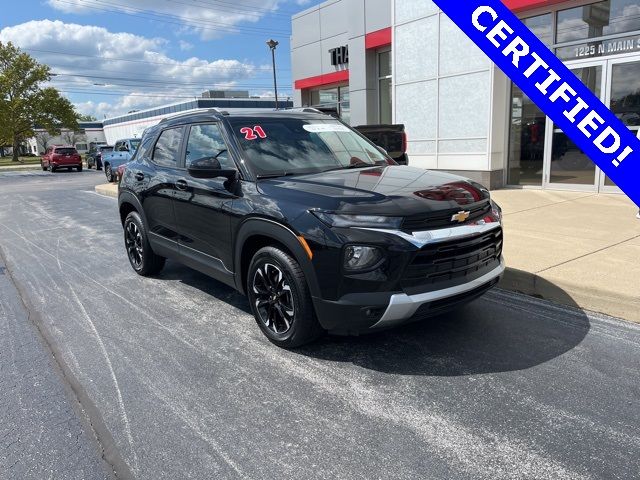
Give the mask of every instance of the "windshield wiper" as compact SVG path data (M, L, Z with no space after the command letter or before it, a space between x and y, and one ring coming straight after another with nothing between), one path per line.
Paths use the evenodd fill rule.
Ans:
M296 175L295 173L289 172L284 172L280 173L268 174L262 174L256 175L257 180L258 179L268 179L284 177Z

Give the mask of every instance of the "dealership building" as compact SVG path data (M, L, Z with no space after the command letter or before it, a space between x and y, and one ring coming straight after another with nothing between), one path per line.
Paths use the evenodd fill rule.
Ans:
M294 82L294 102L296 106L319 106L335 108L344 120L352 125L400 122L406 126L411 166L449 171L473 178L492 188L507 186L616 193L620 190L496 67L431 0L330 0L293 16L292 21L292 70ZM640 0L572 1L544 0L502 0L635 133L640 129Z

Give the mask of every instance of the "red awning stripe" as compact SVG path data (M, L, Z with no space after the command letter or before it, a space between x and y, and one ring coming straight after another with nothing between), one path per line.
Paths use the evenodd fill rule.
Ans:
M512 11L519 11L542 7L549 6L560 3L567 0L502 0L505 5Z
M295 89L304 89L340 83L349 81L349 70L343 70L335 72L298 80L295 81Z
M383 29L366 34L365 39L365 49L372 49L390 45L392 44L392 31L391 27Z

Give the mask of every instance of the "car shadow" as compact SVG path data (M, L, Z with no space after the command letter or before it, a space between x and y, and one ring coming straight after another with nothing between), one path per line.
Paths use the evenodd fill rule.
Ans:
M234 289L208 276L174 261L169 260L160 274L157 278L161 280L176 280L184 284L197 289L246 313L253 316L251 309L246 297L242 295Z
M294 350L296 354L326 361L348 363L367 369L392 374L434 376L458 376L516 371L531 368L560 356L578 346L590 330L589 318L563 290L549 282L538 278L538 282L547 282L540 287L563 306L540 299L496 289L470 304L444 315L387 330L354 337L326 336L314 343ZM245 297L221 283L188 268L169 262L160 278L175 279L200 290L251 315L250 307Z

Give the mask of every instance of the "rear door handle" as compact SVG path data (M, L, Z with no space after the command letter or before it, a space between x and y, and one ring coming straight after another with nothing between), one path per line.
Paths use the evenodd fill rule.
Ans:
M187 182L184 180L178 180L176 183L176 188L183 191L187 190L188 186Z
M144 179L144 174L140 172L139 172L135 174L135 179L138 181L143 181Z

